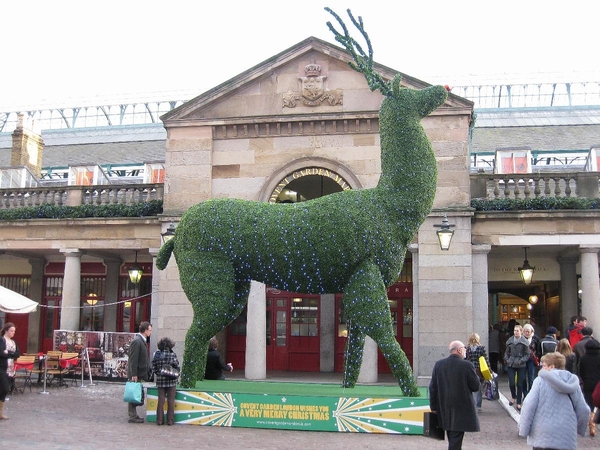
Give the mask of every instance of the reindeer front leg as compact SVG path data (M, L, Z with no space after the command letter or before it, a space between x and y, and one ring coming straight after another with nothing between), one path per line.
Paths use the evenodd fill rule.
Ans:
M372 261L364 261L355 272L346 286L343 299L347 318L350 322L349 339L347 345L347 354L348 366L345 370L345 387L353 387L358 377L364 344L365 335L369 336L376 341L386 359L404 394L408 396L418 396L419 393L413 373L405 354L400 347L394 335L386 288L378 266ZM355 332L356 336L352 337Z
M193 319L186 336L184 356L181 377L181 385L186 388L194 388L197 381L204 379L209 340L230 323L239 315L247 301L249 289L249 282L236 280L233 266L226 256L210 252L197 252L189 250L183 250L176 253L177 262L179 267L181 284L192 306L193 312Z

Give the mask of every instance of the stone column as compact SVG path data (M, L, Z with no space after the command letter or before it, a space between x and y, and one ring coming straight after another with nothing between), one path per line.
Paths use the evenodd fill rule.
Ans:
M378 380L378 346L374 340L367 336L365 342L363 353L363 359L359 373L358 382L363 383L376 383Z
M31 266L31 274L29 290L29 298L41 304L42 302L44 290L43 280L45 264L45 259L28 259ZM38 352L40 343L40 322L45 308L38 307L35 312L29 314L27 349L21 349L21 352L36 353Z
M491 245L487 244L472 245L472 264L473 318L473 332L479 334L481 340L481 344L489 348L489 310L488 306L489 302L488 287L488 254L491 250Z
M245 376L246 379L255 380L266 379L266 287L264 284L252 281L248 302L247 314Z
M580 247L581 259L582 295L582 306L581 311L582 315L586 317L592 327L598 328L596 322L600 316L600 284L599 280L598 255L599 247Z
M119 259L104 259L104 263L106 267L106 288L103 330L107 332L117 332L117 314L119 294L119 283L120 267L123 262Z
M559 256L557 259L560 265L560 288L561 324L547 324L560 327L561 336L566 337L566 330L571 323L570 318L578 314L578 290L576 265L580 257L567 257Z
M335 294L326 294L321 295L319 309L320 321L320 328L319 332L320 340L320 372L334 372L335 354L335 338L337 334L337 324L335 321Z
M63 330L75 331L79 330L80 313L81 305L81 257L82 253L77 249L60 250L65 256L65 270L63 282L63 290L61 304L61 310L60 329Z

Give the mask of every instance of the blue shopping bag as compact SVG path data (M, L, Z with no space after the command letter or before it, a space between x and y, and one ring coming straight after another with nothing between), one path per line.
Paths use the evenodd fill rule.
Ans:
M125 385L125 390L123 400L126 402L135 404L137 406L143 405L143 390L142 383L130 381L127 381Z

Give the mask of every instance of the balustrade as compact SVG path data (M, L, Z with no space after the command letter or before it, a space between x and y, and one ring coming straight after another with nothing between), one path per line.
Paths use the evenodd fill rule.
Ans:
M599 197L599 172L578 172L576 173L497 174L480 173L471 175L471 198L504 199L523 199L545 197L578 197L595 198Z
M135 184L113 185L79 186L67 186L0 189L0 209L9 209L27 207L33 207L45 205L62 206L101 205L127 205L154 200L163 200L164 184Z

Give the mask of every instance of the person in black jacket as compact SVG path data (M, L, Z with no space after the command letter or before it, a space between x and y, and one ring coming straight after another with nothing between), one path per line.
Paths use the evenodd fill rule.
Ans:
M434 367L429 388L431 410L437 413L440 425L446 432L448 439L448 450L461 450L465 432L478 432L480 428L472 393L480 389L480 383L473 364L465 359L466 349L463 343L459 341L452 341L449 346L450 355L444 359L437 361Z
M222 360L220 354L217 350L218 346L218 340L214 337L210 339L209 345L209 349L207 357L207 362L205 372L205 379L210 380L226 380L222 372L224 370L231 372L233 371L233 367L230 363L226 365Z

